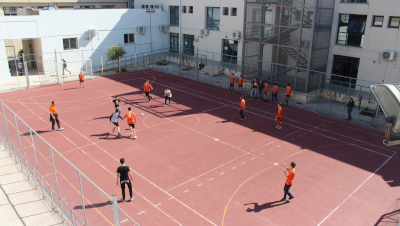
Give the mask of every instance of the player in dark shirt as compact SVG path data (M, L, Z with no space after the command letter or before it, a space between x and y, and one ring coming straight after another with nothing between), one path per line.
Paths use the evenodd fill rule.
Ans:
M120 114L122 114L122 110L120 106L121 100L117 97L119 96L115 96L115 98L113 101L110 96L109 99L110 97L110 102L114 103L116 109L118 109Z
M126 159L122 158L120 160L121 165L117 170L117 186L119 182L120 183L122 192L122 197L121 201L124 202L126 202L125 197L125 184L127 184L129 191L130 196L130 200L128 201L132 201L134 198L132 194L132 184L131 186L132 175L129 169L129 167L124 164L125 160Z

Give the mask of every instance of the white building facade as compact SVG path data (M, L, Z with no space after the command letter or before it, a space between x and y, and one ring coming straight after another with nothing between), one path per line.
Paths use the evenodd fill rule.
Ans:
M342 0L336 1L333 20L330 44L330 50L327 65L327 79L331 82L343 86L349 86L353 88L360 86L368 87L371 83L399 83L400 73L400 66L396 65L400 62L399 56L400 50L399 28L400 18L400 1L396 0ZM344 78L339 76L351 77L353 79ZM362 80L370 81L364 83Z

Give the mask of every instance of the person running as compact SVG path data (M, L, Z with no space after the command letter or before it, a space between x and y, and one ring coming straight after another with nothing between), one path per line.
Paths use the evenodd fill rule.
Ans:
M295 93L294 90L293 86L292 88L290 84L290 82L286 88L285 87L286 91L286 95L285 100L286 104L285 104L287 107L288 103L288 102L292 92Z
M265 81L264 84L264 101L267 101L267 95L269 90L269 86L268 82Z
M65 60L63 59L62 58L63 66L63 75L64 75L66 70L68 72L71 74L71 73L67 68L67 64Z
M118 122L118 118L122 118L120 119L124 120L120 115L118 108L116 108L114 113L112 115L111 113L110 119L110 123L111 121L114 125L113 130L112 128L112 133L114 133L116 127L117 127L118 135L118 137L121 137L120 128Z
M262 99L264 88L264 82L260 79L258 83L259 98L259 100L263 100Z
M171 102L172 94L170 90L167 88L165 88L164 94L165 98L165 102L164 106L167 106L167 100L169 100L168 106L169 104L170 106Z
M275 103L278 103L277 98L277 94L279 89L277 85L275 84L277 83L274 83L272 93L272 99L271 103L272 101L273 103L275 98Z
M122 193L122 197L121 201L124 202L126 202L125 197L125 184L128 186L130 197L129 201L132 201L134 198L132 194L132 184L131 186L132 175L128 166L125 165L125 159L123 158L120 159L121 166L118 167L117 172L117 186L119 182L121 187Z
M83 88L85 88L84 75L85 74L81 71L79 75L79 79L80 89L82 84L83 82Z
M243 97L244 96L240 96L240 101L241 99L239 113L241 117L240 120L245 120L247 118L243 113L243 112L245 109L245 101Z
M286 196L288 195L290 200L296 197L294 196L290 193L290 189L293 184L294 179L295 175L295 171L296 163L291 161L290 168L285 165L287 164L283 163L283 164L286 169L284 172L285 176L286 176L286 180L284 188L284 197L279 201L287 201Z
M120 114L122 114L122 110L120 106L121 100L117 97L119 96L115 96L115 98L113 101L110 96L109 99L110 97L110 102L114 103L116 109L118 109Z
M255 78L253 78L252 87L250 98L251 100L254 96L254 98L256 97L257 87L258 83L257 85L257 79Z
M146 97L147 95L149 101L147 102L151 102L151 98L152 99L154 98L150 95L150 91L154 89L153 88L152 85L151 85L149 80L147 80L143 86L144 90L146 94Z
M50 111L50 120L52 123L52 131L57 131L54 128L56 122L59 129L59 131L62 131L64 128L61 127L60 124L58 117L58 114L56 106L56 102L52 100L51 105L49 109Z
M278 103L278 113L275 119L277 125L276 128L281 129L282 129L282 124L283 126L282 120L283 114L281 104L282 103Z
M124 119L127 119L127 122L129 126L131 133L131 135L134 135L134 139L137 139L135 128L136 118L137 118L134 112L131 111L131 107L128 107L128 112L124 117Z
M230 79L230 87L229 92L235 93L233 92L235 92L234 89L235 77L234 73L232 73L229 79Z
M241 94L243 94L243 86L244 80L242 75L241 74L238 80L237 81L239 91L240 89Z

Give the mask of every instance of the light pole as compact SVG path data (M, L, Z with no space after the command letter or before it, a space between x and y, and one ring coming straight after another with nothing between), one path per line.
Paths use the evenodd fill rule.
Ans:
M153 50L152 35L152 29L151 16L154 12L155 14L155 9L146 9L146 13L150 14L150 37L151 53L151 62L153 58Z

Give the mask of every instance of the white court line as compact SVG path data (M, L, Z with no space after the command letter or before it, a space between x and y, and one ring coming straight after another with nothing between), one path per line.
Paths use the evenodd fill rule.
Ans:
M236 109L238 103L234 102L228 101L228 103L233 103L236 105L234 106L224 103L205 97L206 96L212 96L213 98L220 99L226 101L226 99L225 99L210 95L211 94L201 92L196 90L190 90L190 92L184 91L181 88L179 91L205 99L222 104L228 106L232 107ZM301 127L288 124L287 125L320 135L326 137L354 146L355 146L360 148L374 153L383 155L387 157L391 157L390 156L380 153L381 152L376 152L366 148L360 147L360 146L345 142L338 139L309 130ZM286 119L290 121L291 121L308 126L312 128L316 128L323 131L347 138L348 139L350 138L347 136L317 127L311 126L307 124L288 118ZM388 149L375 145L353 138L350 139L363 143L385 150L389 151L393 153L397 153L396 152L389 149ZM275 120L275 118L270 118L250 111L246 111L246 112L257 115L261 117L266 118L271 120ZM249 106L248 109L252 109L275 116L275 114L260 110L256 108L252 107ZM180 87L184 89L188 89L187 87L174 84L173 84L169 86L175 86ZM193 92L201 93L202 95L193 94L195 93ZM154 83L156 83L163 84L158 82L153 82Z
M282 146L280 145L276 146L278 147Z
M190 190L186 190L182 193L185 193L189 191Z
M203 184L201 183L196 186L201 186Z
M223 172L219 175L222 175L226 172Z
M247 162L244 162L240 164L242 164L242 165L246 163Z
M132 168L130 168L130 170L157 188L165 194L171 197L174 197L176 201L177 201L188 209L195 213L196 214L201 217L205 220L214 225L217 226L217 225L187 205L173 196L151 181L136 171ZM84 138L91 142L100 149L111 157L115 160L119 162L119 160L97 144L92 141L88 138L79 132L73 127L68 124L64 121L60 120L61 121L76 132L77 133L81 135ZM179 224L176 220L170 217L173 220ZM45 111L47 110L45 109L41 106ZM170 215L165 214L168 216Z
M358 190L378 171L393 157L396 153L395 153L390 157L377 169L364 181L351 193L332 211L319 223L318 224L317 226L321 225L324 221L325 221L338 209Z
M230 169L235 169L236 167L236 166L232 168Z
M120 222L121 223L126 222L128 219L126 219Z
M261 155L265 154L263 153L259 154Z
M155 205L156 207L162 204L163 203L157 203L159 204Z
M74 143L63 134L60 131L60 134L73 144L80 150L85 154L87 155L94 161L108 172L114 177L116 175L107 169L102 165L94 158L81 149L81 148ZM116 158L107 152L95 143L80 133L76 131L73 127L69 126L68 124L64 122L66 124L74 130L83 137L90 141L99 148L105 152L113 158L118 161ZM175 222L180 225L183 225L180 223L165 212L156 206L157 209L169 218ZM154 204L149 200L134 189L131 190L135 191L138 194L144 199L152 205L154 206ZM48 122L46 121L41 118L34 112L29 108L21 102L19 102L23 105L28 109L34 114L36 115L46 123ZM140 209L130 202L130 204L139 210ZM40 107L44 109L45 110L47 110L42 107L42 106ZM31 99L34 103L35 101ZM150 217L149 219L150 219L153 221ZM40 106L41 105L37 104L38 105Z
M213 178L210 178L209 181L213 180Z
M251 158L253 159L249 159L251 160L255 159L255 157Z
M137 214L138 215L139 215L145 212L146 211L143 211Z

